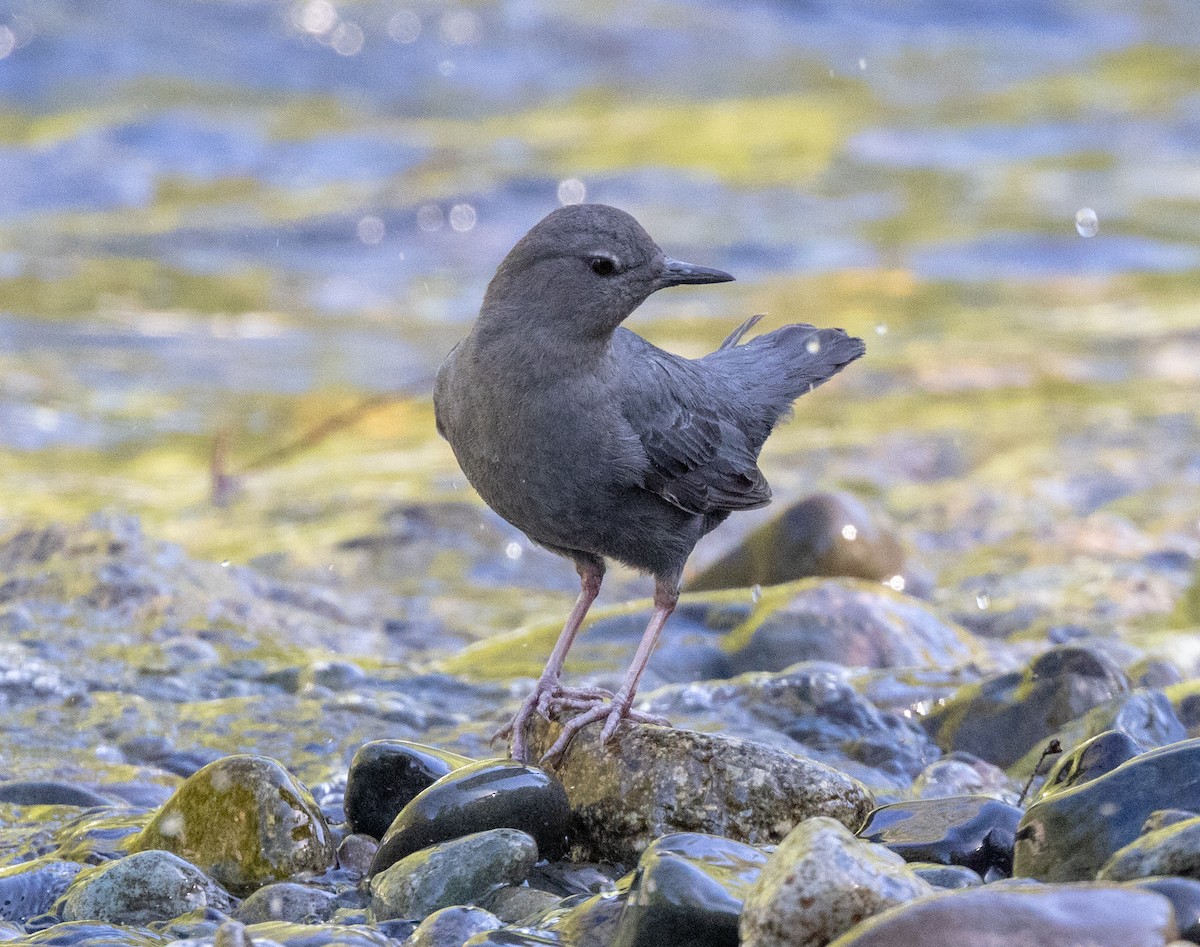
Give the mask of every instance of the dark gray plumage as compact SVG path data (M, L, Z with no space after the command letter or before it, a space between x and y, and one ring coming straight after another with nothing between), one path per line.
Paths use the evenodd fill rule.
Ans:
M512 733L514 758L525 757L524 725L533 711L585 710L569 722L547 758L559 756L577 728L607 716L603 738L610 739L622 718L650 719L630 709L637 683L663 624L676 603L684 564L698 540L734 512L769 503L771 490L756 462L763 443L796 398L822 383L865 352L863 342L838 330L794 324L738 344L759 317L745 321L716 351L696 361L669 354L619 325L653 292L673 285L728 281L730 274L668 259L633 217L610 206L585 204L560 208L543 219L508 253L488 287L479 318L469 335L454 348L439 371L434 396L438 431L449 441L468 480L494 510L537 543L574 561L581 578L582 591L535 691L501 735ZM654 615L619 693L561 687L558 678L568 649L600 586L607 558L652 574L656 583Z

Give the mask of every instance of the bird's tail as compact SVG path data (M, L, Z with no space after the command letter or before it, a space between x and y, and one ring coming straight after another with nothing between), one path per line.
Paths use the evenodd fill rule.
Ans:
M754 324L756 318L744 324L716 351L705 357L704 362L711 365L736 392L738 400L755 408L766 426L761 435L763 440L778 420L789 412L794 400L828 380L865 353L865 344L862 339L850 336L840 328L818 328L805 324L788 325L739 345L740 336Z

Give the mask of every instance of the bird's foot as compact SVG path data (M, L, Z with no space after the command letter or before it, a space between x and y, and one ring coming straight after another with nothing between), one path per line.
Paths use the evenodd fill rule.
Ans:
M557 763L568 748L576 733L589 724L604 719L605 723L600 736L601 745L607 745L612 739L622 721L670 727L669 721L663 717L631 709L632 698L618 695L610 702L591 706L582 713L566 721L558 738L542 757L540 763L544 765Z
M540 679L533 692L527 697L511 720L492 735L489 742L511 738L511 754L513 759L519 762L527 762L526 757L527 744L525 734L527 723L535 712L548 720L561 711L568 709L590 709L602 704L613 697L612 692L602 688L569 688L561 686L557 679Z

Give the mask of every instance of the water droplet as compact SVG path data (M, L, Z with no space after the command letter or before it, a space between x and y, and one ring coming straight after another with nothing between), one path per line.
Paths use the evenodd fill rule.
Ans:
M418 38L421 32L421 19L413 10L404 9L397 12L389 19L387 26L388 35L394 41L401 44L410 44Z
M293 20L300 29L313 35L322 35L330 31L337 22L337 13L332 4L326 0L309 0L309 2L298 5L293 14Z
M507 558L514 561L520 559L523 553L522 545L515 541L510 541L505 547L505 554Z
M477 40L479 32L478 16L468 10L459 9L450 11L443 16L439 23L439 33L442 40L450 45L465 45L473 43Z
M435 232L442 227L444 219L443 212L437 204L431 203L420 206L417 212L417 222L420 229L426 232Z
M1083 208L1076 213L1075 218L1075 224L1077 232L1083 237L1088 238L1094 237L1097 233L1099 228L1098 219L1095 211L1090 208Z
M228 568L230 565L230 560L226 559L221 562L222 569L223 568Z
M849 541L854 541L857 537L857 527L853 524L848 523L843 526L841 533L844 538Z
M880 322L876 324L875 329L876 334L882 336L887 334L889 330L888 324Z
M755 603L759 602L762 596L762 586L759 584L754 584L751 588L750 593L752 602Z
M884 583L897 592L905 590L906 582L904 576L897 574L889 579Z
M821 348L820 339L815 336L808 340L805 347L808 353L813 354L817 354Z
M357 223L357 234L360 241L367 245L378 245L383 239L386 232L385 223L377 216L365 216Z
M557 190L557 196L560 204L566 205L582 203L586 197L586 188L583 182L574 178L568 178L559 183Z
M457 67L455 63L451 60L447 59L439 62L437 69L440 75L447 78L455 74Z
M331 37L331 45L338 54L349 57L357 55L363 48L365 36L362 29L355 23L347 21L338 24Z
M867 67L867 62L865 58L861 58L858 60L858 64L860 71L865 71Z
M476 212L472 205L464 203L453 205L449 215L449 220L452 228L458 232L467 232L474 228L477 219Z
M11 54L16 46L16 37L12 29L7 26L0 26L0 59L4 59Z
M159 824L159 831L162 836L169 838L174 838L182 836L184 832L185 823L184 816L178 812L174 812L165 816Z
M990 606L990 597L987 591L982 590L976 593L975 600L977 606L979 610L987 610Z

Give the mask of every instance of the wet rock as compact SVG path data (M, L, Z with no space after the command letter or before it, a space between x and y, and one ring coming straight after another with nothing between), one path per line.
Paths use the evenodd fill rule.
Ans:
M913 796L920 799L932 799L966 795L989 796L1014 804L1019 800L1020 788L1003 770L969 753L954 752L926 767L914 781L911 790Z
M405 943L404 947L458 947L477 934L498 929L503 926L500 919L487 911L475 907L453 906L435 911L424 919Z
M934 887L940 889L957 889L973 887L977 887L983 884L983 879L978 873L964 866L935 864L923 862L909 862L913 872Z
M1038 743L1052 735L1063 725L1113 697L1129 691L1129 681L1113 660L1103 653L1076 646L1058 646L1038 656L1021 672L1007 673L961 689L942 706L935 708L922 720L928 731L942 749L966 751L1005 768L1017 762Z
M132 842L145 828L152 816L151 811L138 809L109 809L89 810L61 827L54 835L56 857L63 860L94 864L124 856L130 851Z
M1071 751L1091 738L1109 731L1116 731L1129 736L1141 752L1185 739L1189 736L1165 695L1160 692L1143 690L1119 695L1094 708L1076 720L1070 722L1055 732L1052 738L1057 739L1065 751ZM1024 780L1033 771L1044 747L1035 746L1019 761L1010 768L1010 773Z
M537 843L529 834L509 828L497 828L444 842L408 855L374 876L369 884L372 897L371 909L377 919L401 918L421 920L443 907L473 904L502 884L520 884L538 859Z
M873 804L870 792L858 781L831 767L766 746L720 735L669 728L624 723L609 746L599 746L600 726L588 727L579 732L558 765L557 773L566 789L573 818L573 855L579 859L632 864L655 838L675 832L698 832L752 844L778 842L799 820L825 814L857 828ZM535 717L529 731L532 753L543 754L557 736L561 725Z
M955 668L979 657L979 651L968 633L941 620L922 603L881 587L844 581L803 582L781 605L772 597L764 597L746 625L735 633L738 640L749 640L730 654L734 672L779 671L803 661L827 661L849 667L885 668L909 666Z
M995 799L983 796L961 796L937 799L901 802L877 808L869 816L857 835L868 841L885 845L907 861L966 866L982 876L1010 875L1016 830L1024 811Z
M290 882L281 882L266 885L256 890L243 901L234 915L237 919L246 924L252 924L270 921L283 921L301 923L309 923L328 920L333 913L335 896L330 892L322 889Z
M547 936L534 931L510 929L503 929L477 934L468 940L462 947L543 947L543 945L552 945L552 947L560 947L562 941L552 936Z
M688 590L709 590L771 585L808 577L846 577L881 581L903 572L904 556L901 546L891 532L876 525L871 513L857 498L845 493L823 494L814 495L792 505L784 513L750 534L736 547L689 582Z
M316 925L305 925L280 921L274 921L246 926L245 933L251 943L246 947L273 947L280 944L289 947L394 947L396 942L387 931L370 927L328 924ZM399 932L402 939L411 929L411 925L404 925Z
M1100 880L1123 881L1154 876L1170 875L1200 879L1200 816L1149 831L1114 853L1103 866L1097 876Z
M829 947L896 947L909 944L925 947L988 947L1013 944L1048 945L1055 947L1095 947L1100 944L1127 947L1164 947L1176 934L1170 902L1150 892L1108 885L1002 886L990 885L975 889L945 892L894 908L871 919L834 941Z
M1196 943L1200 943L1200 881L1191 878L1169 877L1148 877L1132 881L1130 886L1140 888L1166 897L1173 906L1180 938Z
M526 885L516 886L510 885L497 889L480 902L479 906L489 911L506 924L520 924L559 906L562 900L560 895Z
M1198 814L1192 811L1179 809L1165 809L1153 811L1143 824L1142 833L1147 833L1196 818Z
M813 818L799 824L781 843L746 896L740 923L741 942L747 947L821 947L868 916L933 892L933 887L913 873L903 859L886 848L858 840L841 823L827 818Z
M1115 852L1137 839L1147 818L1158 809L1176 808L1200 810L1200 740L1188 740L1139 755L1097 778L1041 799L1029 807L1019 826L1014 854L1015 875L1046 881L1091 880Z
M712 730L758 743L769 744L825 763L856 778L878 791L906 791L916 776L941 753L918 723L898 713L882 710L856 691L847 668L825 663L805 663L776 674L748 674L730 681L705 682L660 690L647 701L648 709L671 720L676 726L705 731Z
M365 744L355 754L348 773L344 804L347 820L354 831L381 839L399 812L419 793L450 772L472 762L469 758L412 742L400 740L380 740Z
M397 816L383 838L371 866L370 874L374 875L401 859L430 845L470 834L503 827L520 830L532 835L544 857L556 858L564 854L571 815L566 792L557 777L543 769L505 760L485 760L455 770L413 798Z
M51 947L157 947L170 942L168 938L145 931L132 930L126 927L95 921L75 921L57 924L28 935L19 941L22 945L35 944Z
M114 798L101 795L83 786L52 781L14 781L0 782L0 803L30 806L35 805L66 805L86 808L93 807L108 807L114 804Z
M56 909L65 921L96 920L135 926L174 918L200 907L210 906L227 911L230 903L228 896L197 867L168 852L151 850L139 852L118 860L83 870L73 880L63 895Z
M627 889L624 882L618 891L564 902L564 909L550 912L548 916L532 925L538 930L555 935L560 941L575 947L612 947L618 925L623 913Z
M1143 752L1143 748L1130 736L1120 731L1112 730L1103 732L1080 744L1060 758L1049 771L1036 799L1040 799L1092 780L1114 769Z
M370 865L378 848L378 844L375 838L360 834L352 834L346 836L338 846L337 857L339 865L348 870L364 875L369 871Z
M679 947L738 947L738 921L747 892L759 876L768 858L759 849L723 838L695 833L678 833L652 841L640 859L616 931L613 947L650 947L670 943Z
M130 846L133 852L164 848L189 860L234 893L245 894L269 882L289 879L304 873L321 873L334 862L334 842L324 819L307 789L276 761L263 757L241 755L225 757L208 765L185 781Z
M45 858L0 869L0 919L22 923L33 917L48 911L83 867L78 863Z

